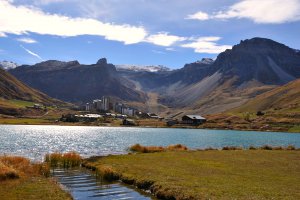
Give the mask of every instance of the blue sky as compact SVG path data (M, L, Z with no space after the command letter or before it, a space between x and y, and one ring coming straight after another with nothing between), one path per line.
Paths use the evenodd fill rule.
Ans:
M266 37L285 44L296 49L300 49L300 0L174 0L0 0L0 60L6 60L13 61L19 64L31 64L51 59L67 61L76 60L84 64L95 63L100 57L106 57L111 64L164 65L173 68L180 68L186 63L190 63L205 57L215 58L221 52L244 39L255 37Z

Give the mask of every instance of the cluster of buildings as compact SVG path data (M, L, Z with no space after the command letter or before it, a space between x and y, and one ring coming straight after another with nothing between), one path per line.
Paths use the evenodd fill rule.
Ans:
M109 97L103 96L102 99L98 99L94 100L90 103L86 103L85 106L85 111L92 112L106 112L113 111L120 114L130 116L135 116L136 110L133 108L127 106L119 102L117 102L111 98Z

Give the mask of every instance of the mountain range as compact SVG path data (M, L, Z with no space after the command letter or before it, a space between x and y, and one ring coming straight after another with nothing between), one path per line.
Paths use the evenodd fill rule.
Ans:
M176 113L207 114L218 113L238 107L259 95L272 90L289 82L300 78L300 52L272 40L263 38L254 38L243 41L218 55L215 60L207 58L193 63L187 64L182 69L171 70L167 68L158 66L150 68L133 66L116 66L107 63L105 58L99 60L95 65L82 65L78 61L64 62L51 60L33 65L22 65L8 71L28 85L43 92L52 97L71 102L87 102L99 98L104 95L113 96L130 104L137 106L142 110L159 113L166 116Z

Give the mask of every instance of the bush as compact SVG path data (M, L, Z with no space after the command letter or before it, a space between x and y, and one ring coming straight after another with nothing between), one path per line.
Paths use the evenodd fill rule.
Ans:
M184 145L180 144L175 144L177 145L170 145L166 148L171 151L178 150L185 151L189 149Z
M296 150L295 146L291 145L290 145L285 149L288 150Z
M172 145L167 146L169 147L155 146L143 146L139 144L135 144L128 149L133 152L146 153L151 153L167 151L184 151L189 149L184 145L180 144Z
M272 150L273 148L274 147L267 145L262 146L260 149L265 150Z
M259 111L255 114L258 116L263 116L265 113L261 111Z
M243 148L242 147L230 146L226 146L221 149L223 150L243 150Z

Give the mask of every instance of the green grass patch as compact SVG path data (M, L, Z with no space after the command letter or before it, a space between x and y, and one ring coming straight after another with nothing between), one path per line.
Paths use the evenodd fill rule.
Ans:
M36 103L28 101L16 100L8 100L8 102L17 107L21 108L25 108L27 106L32 106Z
M295 126L289 129L288 132L291 132L300 133L300 125L296 125L298 126Z
M0 124L30 124L34 125L45 124L50 124L54 121L46 120L48 119L36 118L0 118Z
M109 172L114 174L126 183L133 184L140 188L149 189L158 197L169 199L274 199L300 199L300 151L291 151L283 150L269 151L258 149L254 151L248 150L231 151L170 151L155 153L123 155L105 157L87 160L85 164L92 168L100 169L104 166Z

